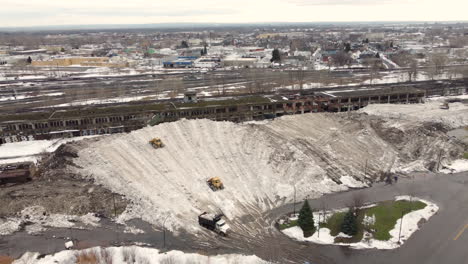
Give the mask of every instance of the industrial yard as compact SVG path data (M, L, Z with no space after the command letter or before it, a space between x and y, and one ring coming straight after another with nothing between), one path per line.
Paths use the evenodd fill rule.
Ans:
M455 0L442 4L409 2L389 3L341 1L258 1L254 2L218 0L215 4L200 0L196 5L189 1L167 2L142 0L130 2L80 1L76 3L37 0L27 4L9 0L2 7L8 16L0 16L0 156L0 264L341 264L390 263L458 264L466 262L468 181L468 22L444 21L430 11L456 6L461 11L466 3ZM416 20L414 12L405 17L410 9L439 22L399 22ZM263 22L281 19L295 21L326 15L322 22ZM148 25L112 24L145 20ZM354 22L327 22L333 19L343 21L352 16ZM388 22L368 22L376 19L389 18ZM193 23L171 23L186 18ZM232 19L241 23L218 23ZM198 23L206 18L213 23Z

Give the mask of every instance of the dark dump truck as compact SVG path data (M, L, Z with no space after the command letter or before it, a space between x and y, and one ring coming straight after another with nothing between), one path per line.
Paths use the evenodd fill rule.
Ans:
M223 215L224 214L213 215L215 214L210 214L206 212L204 212L198 216L198 221L200 225L221 235L226 236L227 236L228 231L230 228L228 224L226 224L225 220L222 219Z

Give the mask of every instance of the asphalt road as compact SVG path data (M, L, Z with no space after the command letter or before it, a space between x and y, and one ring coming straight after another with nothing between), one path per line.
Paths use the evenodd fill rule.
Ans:
M388 200L392 200L395 196L409 194L435 202L440 207L439 212L410 237L401 248L393 250L378 250L374 249L358 250L340 246L327 246L295 241L284 235L273 227L275 220L285 214L293 211L293 205L289 204L255 216L247 216L232 223L236 230L245 230L233 234L227 238L223 238L210 231L196 237L186 234L173 235L167 232L166 237L166 246L168 250L175 249L191 252L200 252L211 255L230 253L254 254L264 259L280 263L297 263L326 264L344 263L351 264L397 263L432 264L464 264L468 263L468 182L468 172L456 174L415 174L408 178L401 178L397 184L391 185L377 184L369 188L331 194L309 201L313 208L320 208L324 203L328 209L345 207L356 193L363 193L368 203ZM81 230L59 229L50 230L39 236L34 236L21 232L8 236L0 237L0 255L20 256L25 251L37 251L43 253L50 253L63 250L63 243L70 237L79 241L82 247L92 246L129 245L138 242L158 249L164 246L163 232L153 230L150 226L142 222L133 224L147 232L137 235L123 233L122 227L105 221L102 228L95 230ZM298 202L296 209L301 206Z
M432 217L420 230L414 233L401 248L393 250L356 250L343 247L313 245L295 242L296 246L301 248L297 254L303 256L306 251L309 263L383 263L411 263L438 264L442 263L453 264L468 264L468 172L447 175L441 174L420 174L407 179L401 179L398 184L390 185L379 184L365 189L327 195L319 199L310 200L311 206L317 208L321 206L323 201L328 208L342 208L351 200L354 193L363 193L369 202L375 202L389 200L398 195L412 194L418 197L434 201L440 208L437 214ZM287 205L271 211L267 216L271 219L275 219L288 212L292 212L294 205ZM296 259L295 263L301 263L302 259Z

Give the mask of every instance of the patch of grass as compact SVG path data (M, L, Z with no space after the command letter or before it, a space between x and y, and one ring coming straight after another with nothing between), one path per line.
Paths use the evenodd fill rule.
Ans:
M341 231L341 226L343 222L344 217L346 213L347 212L339 212L334 214L329 218L328 218L327 222L323 223L321 223L321 227L323 227L327 228L331 230L331 235L334 236L338 235Z
M389 231L393 229L396 224L397 220L401 218L402 214L404 215L410 212L422 209L428 206L424 203L419 201L411 201L401 200L399 201L390 201L382 202L373 207L359 210L357 212L358 231L356 235L350 238L346 238L340 237L335 239L335 243L352 243L361 241L365 230L369 232L363 224L363 220L366 215L370 216L375 215L376 220L374 225L369 228L376 231L372 232L375 239L380 240L388 240L391 238ZM336 236L341 232L341 228L346 212L337 212L328 219L326 223L321 223L321 227L327 228L331 230L331 235Z
M292 220L289 224L285 224L287 223L280 225L279 224L279 229L281 230L296 226L298 225L297 222L298 224L298 220Z
M464 153L464 157L463 155L464 159L468 159L468 152Z
M372 227L375 231L373 235L375 239L387 241L391 238L389 231L393 229L398 219L399 219L404 215L412 211L423 209L427 206L425 203L418 201L409 201L401 200L399 201L389 201L380 203L376 206L365 210L367 215L370 216L375 215L376 219L375 223Z

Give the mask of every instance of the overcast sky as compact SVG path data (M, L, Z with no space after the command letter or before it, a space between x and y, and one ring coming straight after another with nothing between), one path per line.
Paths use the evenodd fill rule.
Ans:
M184 22L195 22L204 23L208 22L227 23L272 22L311 22L334 21L429 21L468 20L468 0L0 0L0 27L42 26L47 25L121 24L138 24Z

